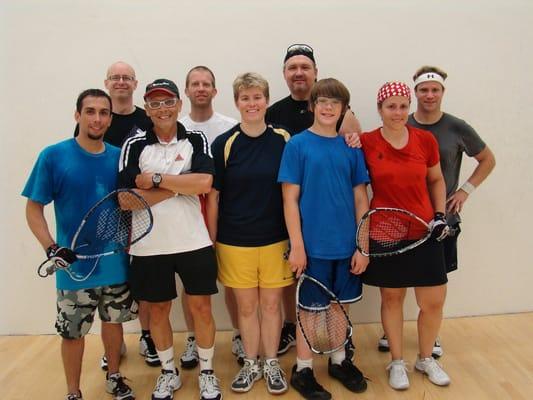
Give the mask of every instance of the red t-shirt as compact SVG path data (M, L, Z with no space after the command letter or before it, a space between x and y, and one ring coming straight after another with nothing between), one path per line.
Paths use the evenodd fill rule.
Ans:
M382 136L379 128L375 130L361 135L362 148L371 180L373 195L371 202L371 208L382 207L393 207L408 210L428 222L433 218L434 211L429 194L426 178L428 169L439 162L438 142L430 132L407 125L409 135L408 142L402 149L394 149Z

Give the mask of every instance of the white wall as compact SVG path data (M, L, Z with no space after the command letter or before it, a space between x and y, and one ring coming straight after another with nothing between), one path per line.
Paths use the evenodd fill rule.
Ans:
M375 104L376 89L387 80L409 81L416 68L424 64L437 64L449 73L444 109L471 122L495 152L498 166L487 182L472 195L466 206L460 249L460 270L450 275L446 316L456 316L533 311L533 270L528 250L533 246L530 233L533 219L526 206L533 204L533 175L527 159L533 148L532 110L533 64L532 44L533 4L526 0L463 1L407 0L344 1L272 0L264 2L244 1L138 1L4 0L0 5L0 83L1 181L3 186L0 237L2 260L0 267L0 334L54 333L55 296L53 279L39 279L34 271L44 255L26 226L24 215L25 200L19 194L40 149L72 134L74 105L78 93L87 87L102 87L107 65L121 59L135 66L141 87L158 76L174 79L182 89L186 71L196 64L206 64L216 72L219 92L215 108L236 117L231 95L231 82L238 73L250 70L263 74L271 84L271 97L275 101L288 93L280 72L286 46L304 41L315 48L320 77L338 77L351 89L353 106L365 130L379 125ZM351 311L356 321L379 321L379 298L376 290L367 287L365 299ZM229 328L221 296L214 299L218 328ZM406 304L406 317L414 318L417 310L411 296ZM183 329L180 308L174 307L174 328ZM465 162L464 173L470 173L473 162ZM136 94L137 103L141 102L142 88ZM128 329L138 329L135 322Z

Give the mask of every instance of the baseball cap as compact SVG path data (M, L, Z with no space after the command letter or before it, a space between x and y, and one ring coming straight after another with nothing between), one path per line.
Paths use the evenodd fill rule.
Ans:
M179 99L180 98L178 86L172 81L167 79L157 79L150 83L146 86L145 93L143 98L145 99L155 92L164 92L175 96Z

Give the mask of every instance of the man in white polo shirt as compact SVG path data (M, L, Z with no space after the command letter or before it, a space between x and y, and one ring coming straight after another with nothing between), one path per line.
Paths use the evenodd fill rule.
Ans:
M217 270L215 254L200 209L199 194L206 193L210 190L214 172L214 167L206 137L200 132L188 132L177 120L182 105L177 87L174 82L166 79L158 79L147 85L144 97L146 112L153 122L153 128L130 137L124 142L119 165L119 186L136 188L151 206L154 218L154 224L151 233L131 247L130 285L134 298L150 302L150 329L162 367L151 400L172 400L174 391L181 387L181 379L174 363L173 337L169 318L172 301L177 296L175 274L179 274L186 292L189 296L188 304L193 318L200 362L200 400L221 399L222 395L213 368L215 325L211 310L210 296L218 291L216 286Z
M213 107L213 101L217 93L215 77L211 69L205 66L195 66L187 73L185 85L185 93L190 102L190 113L179 119L188 131L201 131L206 135L210 146L217 136L227 131L236 125L238 121L215 111ZM198 356L192 318L187 306L187 294L183 293L181 298L183 311L187 328L187 337L184 350L180 357L181 366L188 369L196 367L198 363ZM225 287L224 292L225 302L233 329L232 352L236 357L239 364L243 366L245 355L244 348L238 327L237 308L235 297L232 288ZM205 195L201 199L203 213L205 209Z

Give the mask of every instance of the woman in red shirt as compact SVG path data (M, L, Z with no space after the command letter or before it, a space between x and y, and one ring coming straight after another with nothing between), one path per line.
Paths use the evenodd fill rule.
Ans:
M439 162L438 143L430 132L406 125L410 106L410 88L402 82L387 82L378 92L377 107L383 122L382 127L360 136L370 177L373 193L371 207L393 207L405 209L417 215L433 226L432 238L416 248L402 254L383 258L373 258L363 276L363 283L380 287L382 324L389 341L392 360L388 366L389 374L389 383L394 389L401 390L410 387L403 356L402 342L403 322L403 305L407 288L414 287L416 299L420 309L418 320L419 354L414 368L426 374L433 383L442 386L450 384L450 379L439 364L432 358L431 352L441 324L447 281L442 244L437 240L446 236L447 228L444 217L445 207L445 184Z

